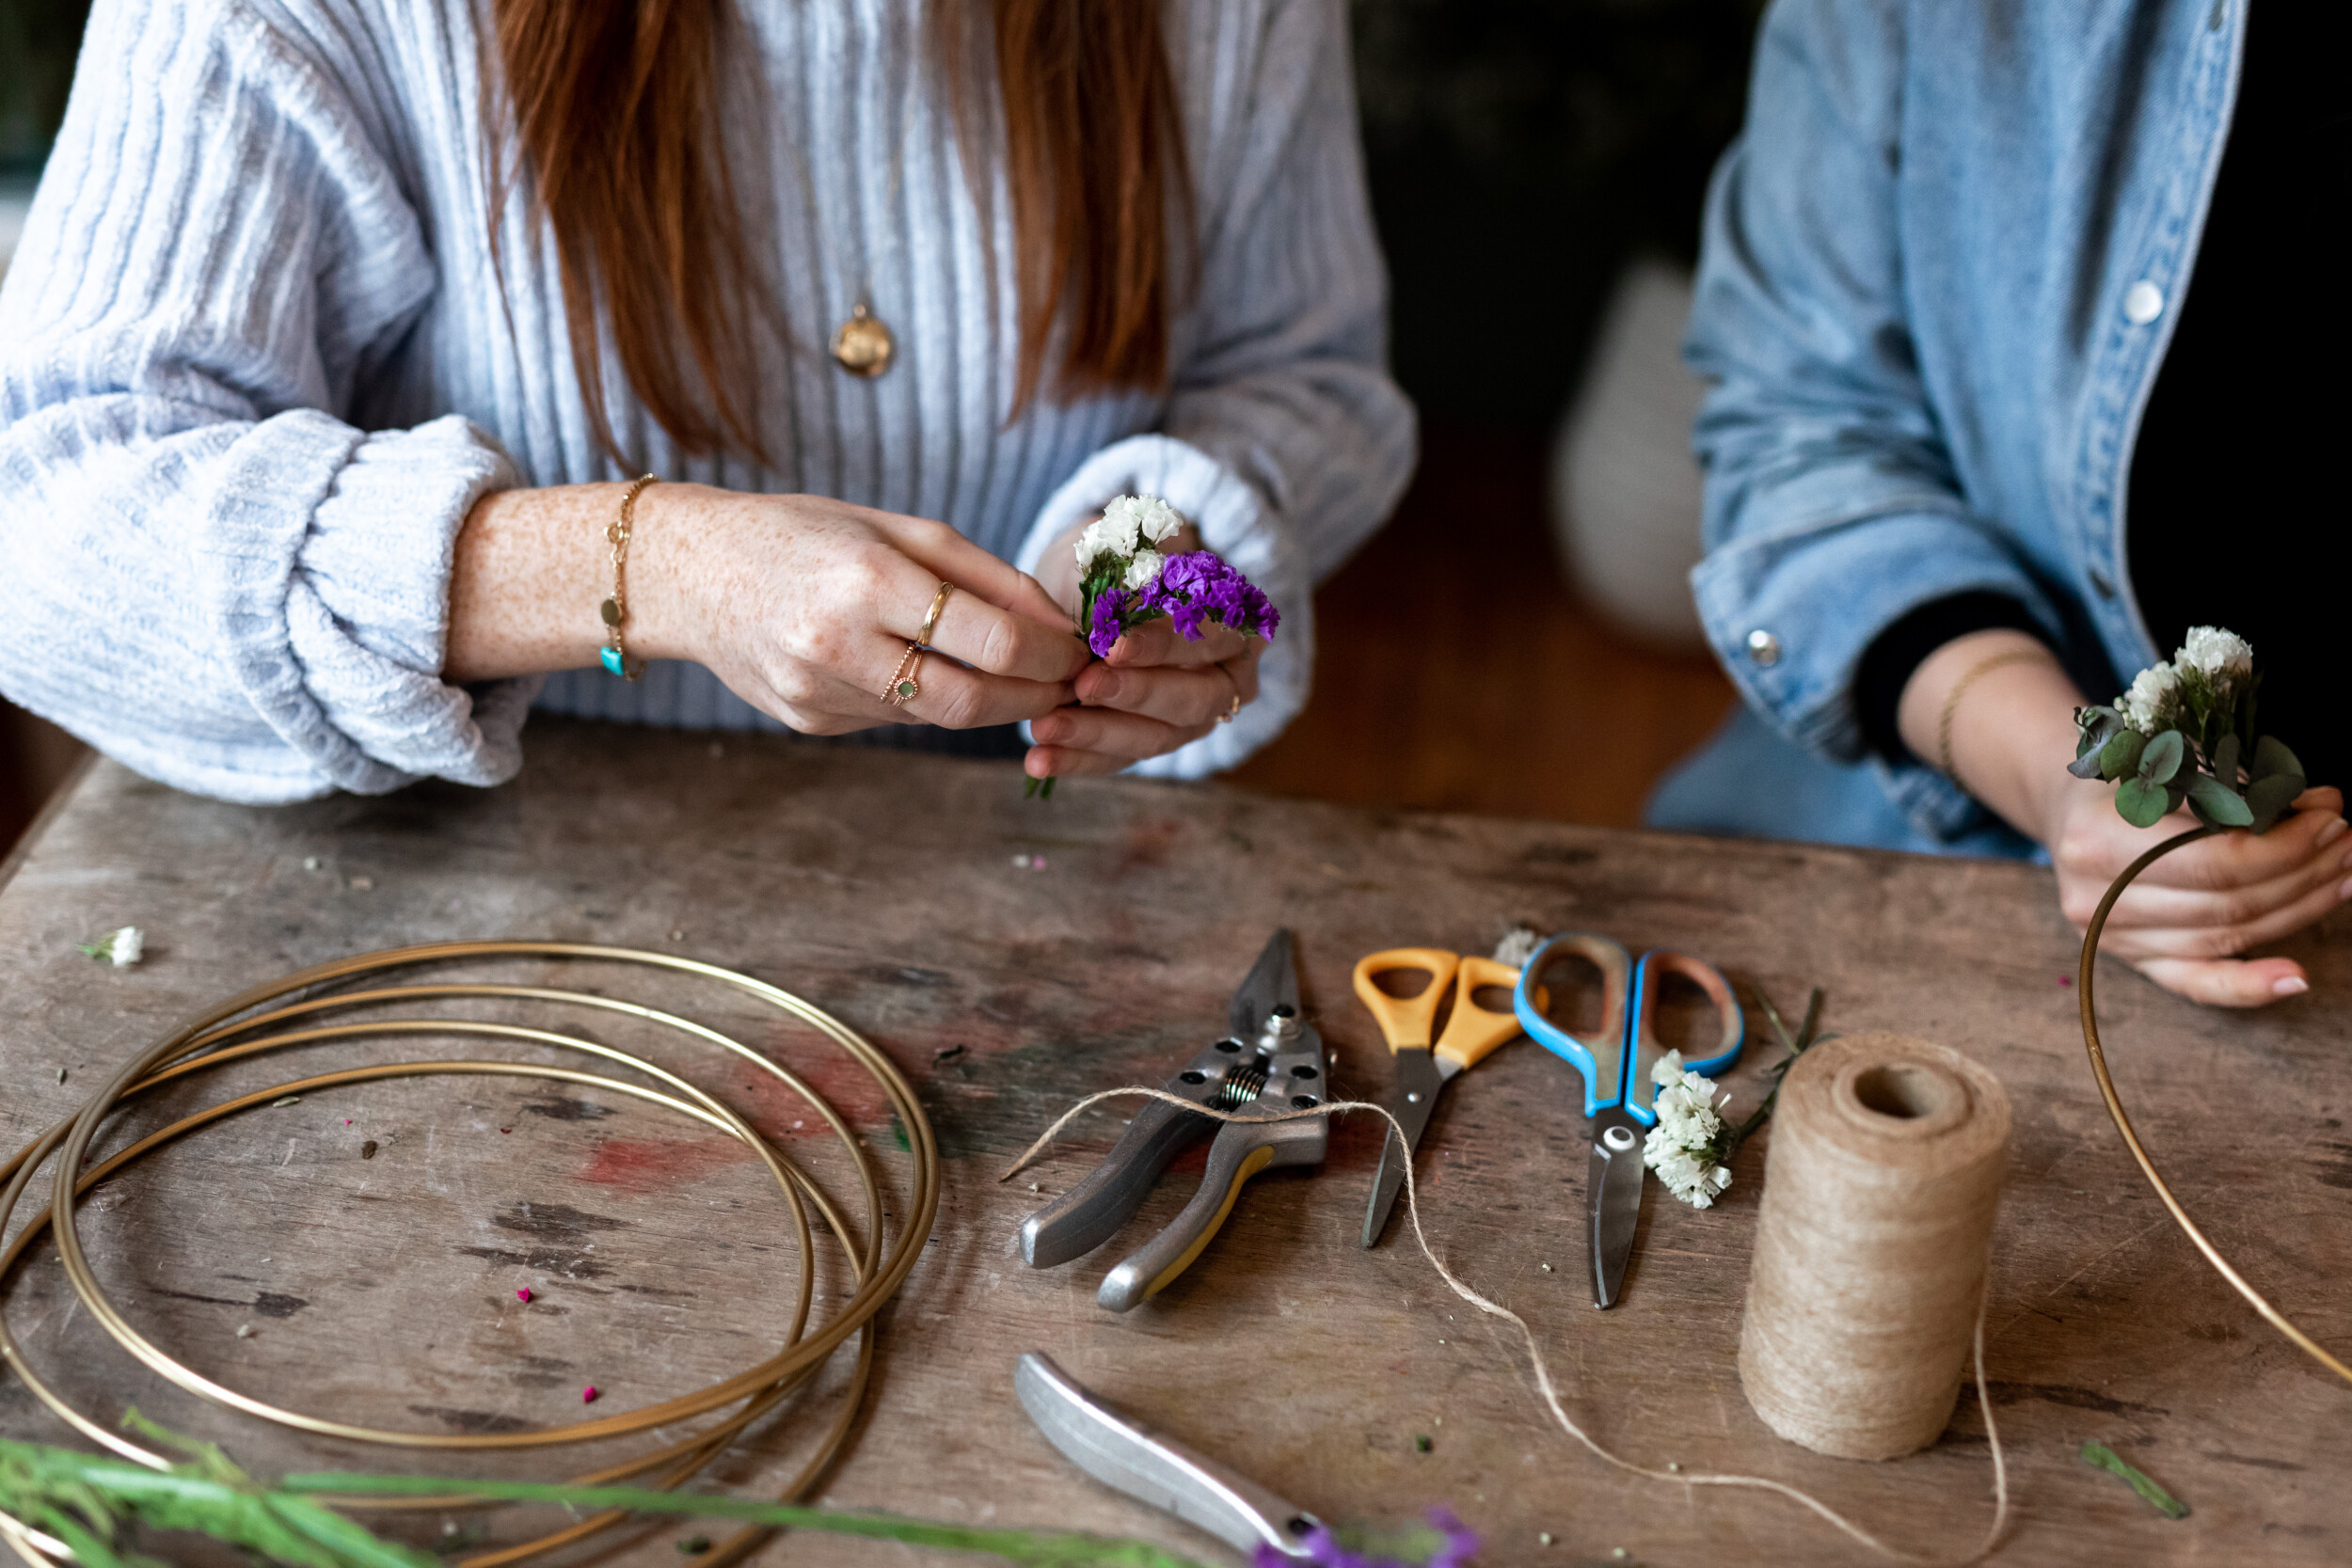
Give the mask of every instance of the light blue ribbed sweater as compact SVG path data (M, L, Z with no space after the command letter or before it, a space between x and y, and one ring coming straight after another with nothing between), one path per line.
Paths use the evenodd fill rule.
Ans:
M776 727L697 666L659 666L635 687L589 672L457 688L440 680L453 540L470 505L490 489L623 477L595 448L575 381L551 248L518 207L505 218L502 296L486 230L476 14L455 0L98 0L64 126L0 298L0 529L16 607L0 690L144 773L177 786L248 802L390 789L425 775L493 784L516 770L527 707L719 728ZM1002 185L973 198L945 107L930 91L916 0L739 0L765 98L730 118L752 234L771 251L792 339L767 356L757 404L774 468L680 456L613 372L607 392L620 443L660 475L745 489L810 492L945 521L1027 570L1061 531L1123 491L1164 495L1280 605L1285 621L1244 718L1143 770L1193 776L1233 764L1280 730L1304 704L1312 662L1311 589L1379 524L1412 467L1413 416L1383 368L1385 286L1365 204L1341 0L1169 0L1168 27L1200 202L1200 283L1175 324L1172 389L1037 405L1008 425L1017 334ZM821 350L870 276L873 306L900 337L900 362L874 383L848 378Z

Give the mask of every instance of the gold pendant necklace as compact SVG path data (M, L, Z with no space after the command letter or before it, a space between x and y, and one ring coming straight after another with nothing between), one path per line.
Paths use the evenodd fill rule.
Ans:
M832 340L831 352L837 363L849 373L867 380L880 376L890 367L895 356L895 339L887 325L871 312L867 300L861 295L850 318L841 325Z

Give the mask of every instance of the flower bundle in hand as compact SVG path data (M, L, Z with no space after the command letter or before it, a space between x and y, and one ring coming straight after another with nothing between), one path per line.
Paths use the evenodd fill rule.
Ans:
M1182 529L1182 518L1160 498L1123 496L1111 500L1101 518L1087 528L1074 547L1080 577L1079 630L1097 657L1107 657L1121 633L1164 614L1185 641L1200 641L1204 621L1212 621L1246 634L1272 638L1280 616L1265 594L1215 553L1203 550L1167 555L1159 548Z
M2226 628L2192 626L2173 659L2143 669L2115 704L2077 709L2078 755L2068 770L2078 778L2118 781L2115 801L2119 814L2135 827L2148 828L2185 803L2207 828L2266 831L2307 786L2302 764L2283 743L2255 731L2257 678L2250 645Z

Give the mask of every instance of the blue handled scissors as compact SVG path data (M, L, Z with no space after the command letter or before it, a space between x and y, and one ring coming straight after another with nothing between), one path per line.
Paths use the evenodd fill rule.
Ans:
M1527 1035L1577 1068L1585 1084L1584 1111L1594 1123L1586 1187L1595 1306L1606 1309L1618 1298L1637 1226L1644 1178L1643 1141L1657 1119L1650 1070L1663 1052L1652 1025L1659 992L1667 973L1682 974L1705 990L1723 1022L1723 1034L1715 1053L1684 1063L1685 1069L1713 1079L1737 1061L1744 1041L1744 1018L1728 983L1713 966L1681 953L1652 949L1635 964L1625 947L1608 937L1574 932L1552 936L1523 966L1515 990L1514 1010ZM1580 956L1600 971L1603 1006L1601 1022L1589 1039L1570 1034L1544 1015L1537 977L1558 954Z

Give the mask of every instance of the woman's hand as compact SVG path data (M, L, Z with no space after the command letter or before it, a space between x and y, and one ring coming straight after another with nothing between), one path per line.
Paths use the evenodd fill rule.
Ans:
M2101 950L2123 958L2167 989L2217 1006L2255 1006L2310 990L2302 966L2286 958L2246 959L2235 957L2249 947L2278 941L2315 922L2352 896L2352 849L2338 789L2310 788L2294 802L2295 810L2262 835L2232 831L2172 852L2146 869L2120 897L2103 927ZM2078 930L2085 928L2110 884L2135 859L2173 834L2199 826L2187 811L2175 812L2149 830L2135 829L2116 815L2113 784L2068 780L2049 843L2063 911Z
M1111 773L1199 738L1257 697L1257 664L1266 643L1211 622L1199 641L1184 641L1164 617L1124 632L1105 659L1089 666L1078 676L1074 687L1081 706L1058 708L1031 723L1034 745L1024 764L1032 778Z
M1075 696L1070 682L1089 657L1039 584L943 525L809 496L762 496L663 483L640 495L627 569L628 616L623 629L631 656L702 662L748 702L803 733L832 735L895 721L963 728L1039 718ZM596 607L612 589L605 527L617 511L620 485L510 492L480 502L459 535L445 677L461 681L594 664L599 641ZM954 584L916 673L919 693L901 705L882 697L944 581Z
M1083 669L1074 685L1079 706L1061 708L1031 723L1034 744L1024 764L1034 778L1112 773L1200 738L1258 696L1258 662L1267 643L1212 622L1204 624L1200 641L1185 641L1164 617L1124 632L1106 657ZM1062 609L1065 626L1073 622L1079 600L1079 579L1073 549L1090 516L1051 546L1041 565L1041 582ZM1189 523L1157 547L1167 556L1200 549L1199 536Z
M2085 699L2039 642L2021 632L1996 629L1955 639L1923 661L1903 691L1898 719L1907 745L1932 765L1938 760L1948 706L1950 759L1963 786L2010 823L2051 850L2061 910L2081 931L2116 877L2144 851L2197 823L2182 811L2148 830L2134 829L2115 813L2113 783L2076 780L2063 770L2075 755L2073 711ZM2175 851L2155 863L2120 897L2103 930L2102 950L2126 959L2164 988L2212 1006L2256 1006L2309 990L2308 976L2292 958L2239 958L2245 949L2281 939L2317 921L2352 894L2352 839L2346 839L2342 795L2333 787L2309 789L2265 835L2231 832ZM2042 656L1990 668L1985 661L2012 653Z

